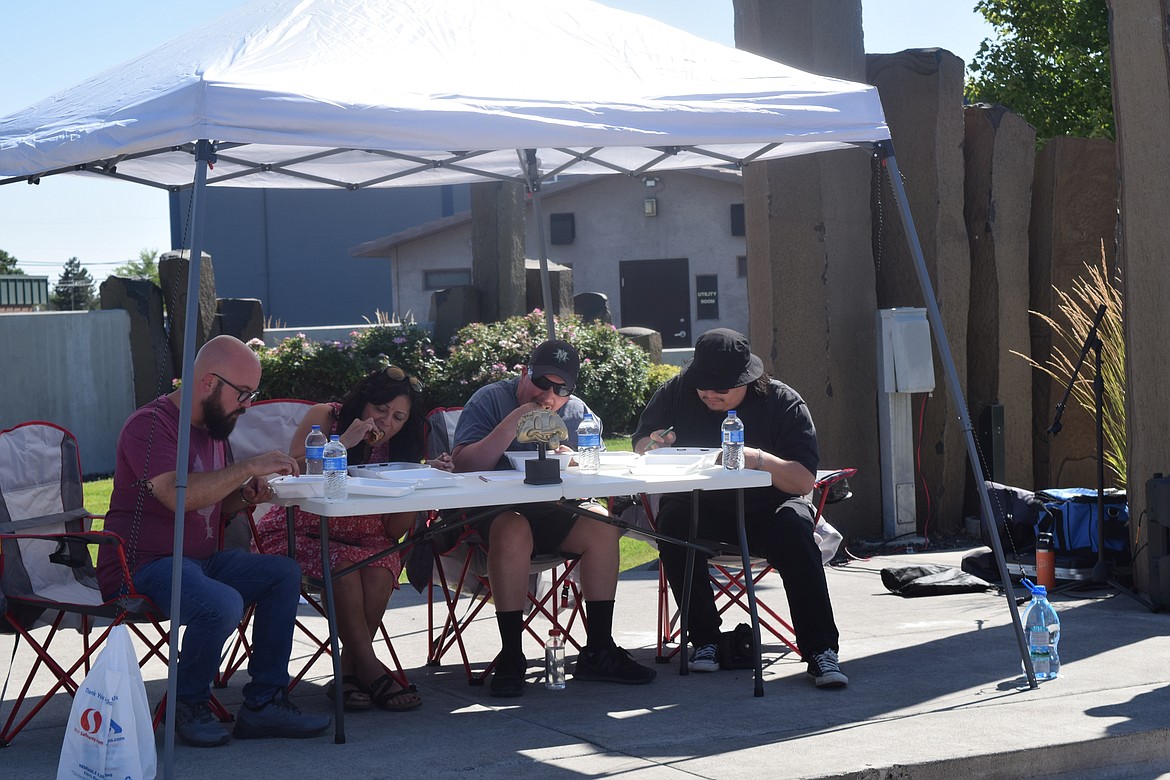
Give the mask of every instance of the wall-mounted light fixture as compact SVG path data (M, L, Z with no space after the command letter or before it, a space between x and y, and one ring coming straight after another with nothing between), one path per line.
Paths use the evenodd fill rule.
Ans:
M644 216L649 217L657 217L657 203L656 198L651 197L644 200Z
M654 187L658 185L658 179L653 177L647 177L643 179L643 181L646 187Z

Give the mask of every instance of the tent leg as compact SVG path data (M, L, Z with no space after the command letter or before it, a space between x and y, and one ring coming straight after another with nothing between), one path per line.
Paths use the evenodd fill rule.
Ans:
M188 259L188 279L184 326L183 368L180 395L179 437L176 464L176 499L170 625L163 773L163 778L173 779L175 734L175 711L177 699L177 663L181 617L180 613L185 504L185 495L188 482L189 444L194 383L195 340L198 317L204 213L203 204L208 166L215 158L210 140L201 140L196 143L196 164L191 206L192 216L191 246Z
M976 445L973 430L932 284L929 277L891 142L887 141L877 145L877 150L888 169L898 208L907 238L926 305L934 339L942 362L950 395L956 405L966 442L969 463L979 486L984 486L985 480ZM992 527L988 533L1012 620L1022 662L1031 688L1038 686L1024 634L999 536L993 526L994 515L987 490L981 487L978 491L984 523Z

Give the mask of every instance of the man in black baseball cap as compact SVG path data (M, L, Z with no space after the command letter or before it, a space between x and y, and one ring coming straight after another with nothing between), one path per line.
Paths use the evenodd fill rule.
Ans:
M815 511L806 497L812 492L819 459L815 427L802 397L790 387L768 376L743 333L721 328L703 333L696 342L693 360L656 392L642 414L633 438L635 452L643 453L659 446L720 447L720 426L728 411L734 410L744 424L745 465L771 474L771 486L744 491L745 522L751 554L766 558L783 578L798 644L809 676L818 687L842 687L849 683L838 664L838 637L820 552L813 534ZM720 621L708 580L706 560L696 558L690 595L689 633L694 648L688 668L701 672L719 670ZM737 532L735 491L701 491L698 537L735 543ZM664 495L657 517L659 531L681 539L688 539L692 514L692 493ZM686 550L680 545L662 544L660 558L677 603L682 603Z

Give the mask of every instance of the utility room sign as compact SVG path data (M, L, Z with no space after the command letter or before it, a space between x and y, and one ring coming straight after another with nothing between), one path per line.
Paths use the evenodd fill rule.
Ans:
M697 275L696 280L696 319L701 320L708 320L719 319L719 310L717 282L717 275Z

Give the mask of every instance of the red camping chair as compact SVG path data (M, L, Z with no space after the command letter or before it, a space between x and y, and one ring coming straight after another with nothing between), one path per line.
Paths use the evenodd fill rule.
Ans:
M417 547L411 558L411 568L424 567L429 568L428 607L428 665L438 666L447 652L457 649L470 685L482 685L494 667L495 659L480 668L474 668L467 649L467 635L476 627L476 619L491 600L491 588L486 572L486 549L483 541L475 531L464 527L449 542ZM568 644L579 652L583 646L580 634L585 628L584 604L575 571L576 561L545 555L532 561L527 599L528 603L523 625L525 632L543 648L548 628L560 628ZM428 459L450 451L461 408L437 408L426 417L425 438ZM418 530L437 521L439 516L432 514L420 521ZM490 637L485 643L497 644L494 621L490 621ZM537 617L547 620L544 636L537 629ZM442 603L435 603L436 590L441 595Z
M75 437L63 428L48 422L27 422L0 433L0 608L4 610L2 624L14 631L14 655L23 639L35 657L0 732L0 746L6 746L60 690L73 696L113 625L124 623L147 646L140 667L153 657L167 663L168 634L156 605L134 590L117 533L88 531L93 516L84 508L79 451ZM128 595L104 601L98 586L89 545L116 545ZM58 640L66 628L76 628L82 635L82 650L74 658L70 646ZM211 707L222 721L233 719L213 697ZM95 619L111 622L93 637ZM154 718L156 727L163 713L161 701ZM42 691L46 679L52 683Z
M271 399L255 403L238 420L230 439L233 457L239 460L274 450L287 452L296 429L313 402L294 399ZM237 632L237 637L227 655L222 669L215 681L216 687L224 687L232 675L246 663L251 651L247 630L253 612L250 606ZM298 618L296 624L298 635L309 647L309 655L289 683L290 690L303 678L322 655L331 655L329 637L319 637L305 622ZM301 593L309 606L323 618L327 617L324 606L318 596L324 584L316 578L305 577ZM379 631L380 639L385 645L392 661L391 673L404 688L410 686L383 621ZM278 550L259 549L259 539L253 523L269 511L271 504L261 504L249 509L247 516L250 536L261 553L286 555L287 547L283 545Z
M766 575L774 570L765 559L752 557L750 572L744 573L739 548L731 545L724 545L715 557L709 559L709 578L714 590L717 612L721 616L733 607L738 607L750 615L745 576L751 576L756 596L761 634L766 631L799 656L794 630L790 623L760 597L759 584ZM658 649L656 659L657 663L666 663L679 651L680 617L663 569L660 564L659 571L658 615ZM823 512L825 505L850 498L847 479L856 473L855 467L831 471L818 471L813 494L816 507L815 519L819 529L824 527ZM653 508L649 496L642 495L643 506L653 525Z

